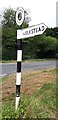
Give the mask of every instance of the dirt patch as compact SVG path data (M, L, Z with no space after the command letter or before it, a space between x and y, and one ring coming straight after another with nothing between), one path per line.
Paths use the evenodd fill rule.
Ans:
M38 71L38 70L26 73L23 73L23 77L25 80L22 80L21 91L22 92L25 94L31 95L43 86L43 84L45 84L50 83L54 81L57 82L55 81L56 77L56 72L53 72L53 73L49 71L53 69L49 69L46 71L42 71L44 70ZM24 77L25 77L26 78L24 78Z
M11 96L11 94L15 93L16 89L15 82L15 75L9 75L9 76L5 78L5 79L2 83L2 100L5 99L7 99L5 98Z
M51 83L51 82L55 81L56 77L56 72L50 72L54 69L49 69L47 70L43 70L45 71L41 70L40 71L38 70L31 71L23 73L22 74L22 78L21 89L21 93L22 93L26 94L31 95L43 86L43 84ZM4 79L6 80L3 80L2 87L2 99L5 100L8 96L9 98L12 94L16 93L16 83L15 85L16 81L16 76L14 75L9 75L9 76Z

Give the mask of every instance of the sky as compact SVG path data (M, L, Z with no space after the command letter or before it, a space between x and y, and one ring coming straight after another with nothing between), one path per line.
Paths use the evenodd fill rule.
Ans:
M58 27L58 2L57 0L56 9L56 27Z
M2 10L6 8L10 8L9 7L17 10L18 7L23 7L24 9L28 9L30 11L29 15L31 16L31 20L29 24L29 26L38 24L43 23L47 25L49 27L56 27L56 4L57 0L0 0L0 13L2 13Z

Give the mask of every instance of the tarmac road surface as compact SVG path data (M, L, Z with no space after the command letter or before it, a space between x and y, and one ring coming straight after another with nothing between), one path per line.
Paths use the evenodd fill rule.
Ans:
M33 70L45 69L46 68L56 67L56 60L50 60L52 61L48 60L50 61L38 62L22 62L22 71ZM0 78L2 75L2 77L6 75L16 73L17 68L17 64L15 63L4 63L1 65L0 63L0 71L1 71L1 68L2 68L2 72L1 72L0 73Z

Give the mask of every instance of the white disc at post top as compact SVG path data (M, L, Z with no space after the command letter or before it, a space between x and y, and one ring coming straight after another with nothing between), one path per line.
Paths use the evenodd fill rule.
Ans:
M24 9L22 7L18 9L16 13L16 22L19 26L23 23L24 19ZM20 20L19 18L20 16Z

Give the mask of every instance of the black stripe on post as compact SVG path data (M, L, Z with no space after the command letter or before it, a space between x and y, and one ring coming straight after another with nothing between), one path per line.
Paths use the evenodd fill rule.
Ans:
M20 97L20 85L16 85L16 97Z
M20 39L19 41L18 39L17 46L17 50L22 50L22 39Z
M21 62L17 62L17 72L21 72Z

